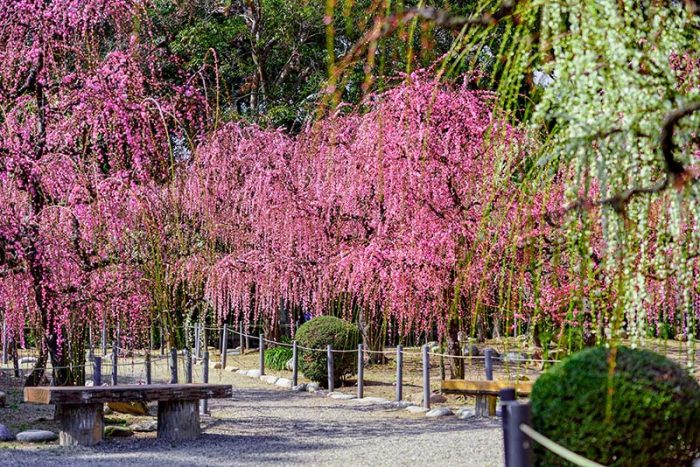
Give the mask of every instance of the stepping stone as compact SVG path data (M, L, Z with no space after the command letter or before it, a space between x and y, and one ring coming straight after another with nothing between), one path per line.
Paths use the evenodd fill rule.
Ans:
M473 409L467 408L461 408L457 410L455 414L458 418L462 419L466 419L470 418L475 417L475 412Z
M17 434L16 439L21 442L40 442L53 441L58 439L58 435L53 432L45 430L27 430Z
M355 396L350 394L345 394L337 392L333 392L328 394L328 397L338 400L350 400L355 398Z
M128 428L120 426L107 426L104 430L104 435L106 438L121 437L128 437L133 435L133 431Z
M246 375L247 377L248 370L245 370L240 369L236 370L236 373L242 375Z
M260 378L260 370L248 370L246 373L247 376L253 378Z
M307 384L306 390L309 392L317 392L320 390L320 386L319 383L314 383L316 382Z
M406 408L407 411L413 414L416 414L428 412L428 409L418 406L413 405Z
M441 408L436 408L431 410L426 413L426 417L441 417L454 415L454 414L451 409L450 409L446 407L439 407Z
M273 375L264 375L260 377L260 380L266 383L271 384L275 384L279 378Z
M157 421L154 420L136 424L129 425L129 429L135 432L153 432L157 431Z
M307 391L307 384L305 383L301 383L303 384L299 384L291 388L295 392L303 392Z
M286 388L291 388L292 386L292 381L288 379L284 378L279 378L276 382L275 384L278 386Z
M5 426L6 425L0 424L0 441L11 441L15 439L15 438L14 434Z

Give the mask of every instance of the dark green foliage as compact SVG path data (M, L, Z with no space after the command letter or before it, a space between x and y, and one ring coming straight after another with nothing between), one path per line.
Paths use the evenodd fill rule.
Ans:
M336 350L347 350L356 349L359 341L359 333L356 326L338 318L330 316L320 316L305 323L299 328L296 334L296 340L300 346L315 349L326 349L329 344ZM327 367L327 356L325 351L309 351L301 350L299 363L302 373L308 378L326 387L328 378ZM344 377L355 373L357 354L353 352L334 354L334 368L335 384L340 384Z
M272 369L279 370L284 370L288 361L292 358L293 353L291 348L282 346L278 346L270 349L265 349L265 353L264 357L265 361L265 366Z
M611 350L598 347L585 350L556 365L536 381L531 396L534 429L552 440L585 457L603 464L616 466L691 465L693 460L700 457L700 385L675 363L660 355L647 350L635 350L618 346L613 377L609 379L609 358ZM541 447L536 445L537 465L569 465L558 457ZM612 397L608 396L609 382L612 389Z

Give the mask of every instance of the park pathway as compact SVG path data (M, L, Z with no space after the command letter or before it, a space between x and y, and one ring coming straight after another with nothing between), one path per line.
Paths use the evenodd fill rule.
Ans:
M131 438L109 440L94 448L62 448L58 446L25 447L0 449L0 465L37 466L166 466L170 467L232 465L327 465L348 467L365 465L488 466L502 466L502 445L499 420L446 418L432 419L408 414L405 410L363 406L351 401L339 401L316 395L275 389L244 377L236 377L234 383L234 398L230 400L211 402L211 417L203 417L203 436L196 441L173 444L157 441L154 433Z

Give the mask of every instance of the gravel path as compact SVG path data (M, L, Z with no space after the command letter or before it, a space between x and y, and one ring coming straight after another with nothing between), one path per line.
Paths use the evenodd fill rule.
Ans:
M499 420L475 419L460 420L455 417L432 419L409 414L404 410L366 406L350 401L339 401L316 395L275 389L244 377L235 378L233 399L211 401L212 416L203 418L203 435L197 441L173 444L158 441L153 433L141 434L137 437L107 441L94 448L64 448L57 446L2 447L0 442L0 465L37 466L56 466L139 465L150 466L267 465L290 465L294 464L351 466L362 465L439 465L502 466L502 445Z

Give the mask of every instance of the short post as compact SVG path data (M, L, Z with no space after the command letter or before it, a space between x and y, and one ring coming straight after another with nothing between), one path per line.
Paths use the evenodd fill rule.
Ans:
M358 363L357 382L357 398L361 400L364 396L364 383L363 379L364 373L363 345L361 342L358 346L358 358L357 365Z
M249 330L247 330L245 338L245 345L246 349L250 349L250 334L247 333L251 331Z
M192 356L189 348L184 348L185 368L185 382L189 384L193 382L192 372Z
M509 459L510 440L509 431L509 406L516 400L514 388L507 388L499 391L499 396L501 400L502 424L504 448L505 466L510 466Z
M171 375L170 384L178 384L177 365L177 351L176 347L171 349L170 364L170 371Z
M8 360L8 351L7 328L7 324L6 320L3 321L2 348L2 363L3 365L7 364Z
M101 357L96 356L93 360L93 386L98 387L102 385L101 375L102 373Z
M430 389L430 369L429 352L429 348L427 344L423 344L422 349L423 378L423 407L430 410L430 398L431 394Z
M484 351L485 361L485 375L486 379L490 381L493 380L493 349L487 349Z
M89 358L92 359L94 358L94 347L93 334L93 330L92 325L89 325ZM3 359L5 354L3 352ZM3 362L4 364L4 359Z
M222 369L226 369L227 355L227 345L228 341L227 336L228 338L227 324L224 324L223 327L222 335L221 350L221 357Z
M264 336L263 334L259 334L259 362L260 376L262 376L266 373L264 373L265 369L264 354L265 349Z
M297 342L295 339L292 344L292 348L293 354L292 358L293 362L292 375L292 383L293 387L298 385L298 355Z
M402 400L403 384L403 347L399 344L396 349L396 400L400 402Z
M328 384L328 388L329 392L334 392L334 366L332 346L329 344L327 347L327 362Z
M195 323L195 358L197 359L201 358L201 344L200 340L201 334L200 325L199 323Z
M484 353L485 357L485 376L488 381L493 381L493 349L486 349ZM488 414L490 416L495 416L496 412L497 396L487 396L486 398Z
M112 345L112 364L111 381L112 385L117 385L118 379L118 372L117 374L118 366L118 352L116 348L116 344L114 342Z
M508 467L531 467L533 463L532 444L528 437L524 434L520 428L521 425L531 425L531 413L529 404L520 404L516 402L511 402L508 406L510 412L509 417L508 436L509 438Z
M205 349L202 363L203 365L203 383L209 383L209 352ZM208 399L200 399L200 414L205 415L208 411Z
M244 356L246 348L246 343L244 337L245 334L244 329L244 323L241 321L239 324L239 333L240 341L239 339L240 354Z
M148 385L152 384L152 377L151 358L150 351L146 353L144 362L145 368L145 372L146 384Z

